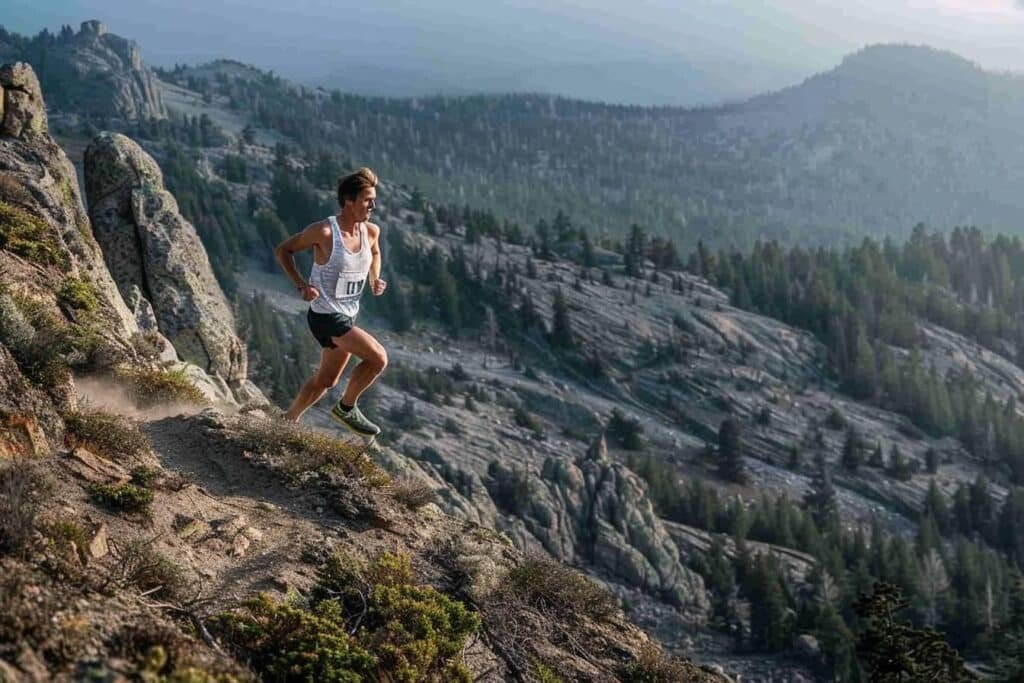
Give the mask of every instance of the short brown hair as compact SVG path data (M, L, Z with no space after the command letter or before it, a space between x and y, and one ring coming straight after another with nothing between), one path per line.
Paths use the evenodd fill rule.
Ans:
M338 183L337 196L339 205L344 206L345 200L355 201L361 191L367 188L376 187L378 180L376 175L370 168L363 167L339 179Z

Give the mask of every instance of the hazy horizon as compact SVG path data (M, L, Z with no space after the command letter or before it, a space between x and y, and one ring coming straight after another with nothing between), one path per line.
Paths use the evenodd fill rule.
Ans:
M953 51L989 70L1024 71L1024 3L1016 0L870 0L857 6L834 9L817 0L786 0L769 7L748 7L711 0L698 0L678 8L669 0L648 0L622 7L606 0L595 2L529 0L485 6L466 0L448 0L427 8L405 0L339 7L329 0L303 0L292 5L158 0L15 0L0 22L10 30L29 35L94 18L104 22L112 32L139 42L145 62L158 67L228 58L256 65L293 80L369 94L392 95L517 91L550 92L583 99L635 104L707 105L786 87L834 66L846 55L872 43L926 44Z

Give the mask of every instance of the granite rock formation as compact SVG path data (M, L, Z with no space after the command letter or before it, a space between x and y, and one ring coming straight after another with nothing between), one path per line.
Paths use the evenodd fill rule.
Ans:
M176 200L164 187L161 171L155 161L132 140L120 134L103 133L96 137L85 153L86 190L93 225L109 269L124 298L135 303L136 316L143 321L151 321L151 315L143 299L150 305L160 332L170 340L180 357L227 384L237 399L244 402L261 395L246 377L246 349L234 331L234 316L222 290L215 279L206 253L193 226L180 214Z
M34 64L54 110L92 117L116 117L132 121L167 118L167 111L162 99L156 75L143 64L139 47L135 42L107 32L105 25L98 21L84 21L77 33L68 28L51 37L43 45L14 41L6 44L0 37L0 61L24 61Z

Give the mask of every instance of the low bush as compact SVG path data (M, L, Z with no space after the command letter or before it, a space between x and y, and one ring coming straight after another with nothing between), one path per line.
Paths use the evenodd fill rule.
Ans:
M240 612L221 613L210 620L211 629L238 655L250 661L265 680L315 680L351 682L366 680L413 681L471 681L470 675L460 657L466 638L479 628L479 618L460 603L428 586L415 586L409 556L386 554L370 565L336 553L322 566L309 606L275 601L264 595L244 603Z
M389 490L392 497L397 501L412 510L416 510L436 500L436 495L432 487L427 483L421 480L409 477L405 477L392 482Z
M153 548L155 539L135 538L120 546L115 544L114 554L118 561L118 574L110 578L117 584L132 586L147 594L170 598L182 597L189 583L188 575L183 566L175 562Z
M85 555L89 542L89 536L84 527L73 519L62 517L42 520L39 525L39 530L46 539L50 549L65 569L77 565Z
M75 310L86 312L93 312L99 308L99 300L97 290L91 281L69 277L62 284L57 293L58 299L61 303Z
M81 446L109 460L123 464L138 461L150 448L147 438L131 423L123 417L104 411L84 408L65 415L64 419L67 437L72 446Z
M564 563L538 555L529 557L521 564L510 570L505 580L507 587L531 606L543 612L560 615L582 614L600 621L610 619L618 610L618 603L615 597L607 591Z
M94 501L114 511L148 513L153 499L153 493L149 490L130 483L122 483L120 484L95 484L90 487L90 493Z
M626 666L621 673L620 680L626 683L675 683L679 681L694 680L695 672L693 666L666 654L652 644L647 644L641 650L637 659Z

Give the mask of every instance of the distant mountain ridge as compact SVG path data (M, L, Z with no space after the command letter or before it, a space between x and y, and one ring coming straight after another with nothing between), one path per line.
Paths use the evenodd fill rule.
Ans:
M294 138L312 154L323 147L340 157L374 164L390 177L415 186L442 200L480 205L529 223L562 209L597 232L620 233L634 221L682 242L747 243L758 237L826 243L858 239L863 234L905 235L920 221L944 230L961 224L1017 232L1024 209L1018 188L1024 175L1024 135L1016 123L1024 117L1024 78L1010 74L988 72L951 53L917 45L870 46L846 58L839 66L792 87L735 104L706 108L613 106L540 95L437 97L382 100L351 95L317 94L279 84L234 84L207 78L204 91L256 112L255 123ZM186 68L170 78L186 79L200 73Z
M230 60L159 72L161 78L195 91L210 110L221 109L294 142L311 159L322 153L336 159L369 164L392 180L417 187L438 200L485 208L528 225L561 209L594 232L620 236L635 222L688 247L698 242L747 244L758 238L825 243L856 241L863 234L904 236L920 221L942 230L965 224L1017 233L1024 217L1024 198L1018 189L1024 177L1024 76L986 71L951 52L911 45L875 45L850 55L834 68L791 87L734 104L696 109L607 105L552 96L527 94L376 98L305 87ZM44 40L49 60L57 62L72 40ZM56 97L55 108L67 112L68 97ZM4 33L0 45L21 42Z

